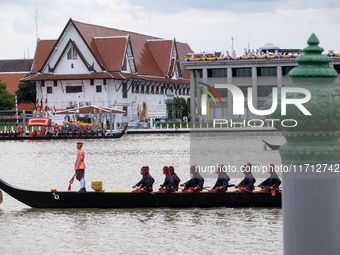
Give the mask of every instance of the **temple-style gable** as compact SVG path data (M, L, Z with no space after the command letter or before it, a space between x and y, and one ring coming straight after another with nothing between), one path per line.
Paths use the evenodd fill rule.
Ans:
M65 74L88 73L92 71L100 71L103 69L84 39L76 28L72 20L70 20L54 46L45 62L39 71L42 73L46 73Z
M58 109L73 108L84 105L93 105L125 111L126 115L122 117L120 121L129 121L133 119L149 117L163 117L167 115L164 100L164 96L168 90L172 90L176 96L189 97L190 84L189 77L180 63L191 50L187 43L179 43L174 40L167 40L152 36L79 22L70 19L57 40L39 40L37 47L33 66L29 77L22 79L22 81L36 81L37 90L39 95L45 95L48 99L48 107L53 106ZM142 117L138 111L142 106L146 108Z

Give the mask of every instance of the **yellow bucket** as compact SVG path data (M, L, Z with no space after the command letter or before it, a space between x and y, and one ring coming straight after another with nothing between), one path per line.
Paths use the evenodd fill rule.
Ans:
M91 187L93 190L101 192L103 189L103 182L101 181L92 181L91 183Z

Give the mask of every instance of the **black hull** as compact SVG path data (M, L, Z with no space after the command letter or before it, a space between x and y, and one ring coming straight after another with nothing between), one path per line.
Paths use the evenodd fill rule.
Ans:
M195 193L185 193L179 192L166 194L160 193L142 193L120 192L88 192L84 193L74 192L47 192L23 190L15 188L0 179L0 188L8 194L19 201L33 208L155 208L160 207L177 208L198 207L202 208L217 207L281 207L281 192L273 196L269 193L260 193L256 192L250 193L234 193L230 192L222 193L209 193L205 192Z
M80 136L82 135L76 136L45 136L41 135L33 137L27 137L29 136L23 137L0 137L0 141L15 140L66 140L83 139L87 139L85 140L92 139L113 139L120 138L125 134L125 130L124 128L121 132L111 136L112 135L102 136Z
M281 145L274 145L270 144L263 140L262 140L270 149L275 150L279 150L280 146Z

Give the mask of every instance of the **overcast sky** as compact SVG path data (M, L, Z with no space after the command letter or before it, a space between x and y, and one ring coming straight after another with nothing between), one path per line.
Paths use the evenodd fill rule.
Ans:
M38 31L38 37L42 39L57 39L70 18L77 21L130 31L170 39L175 37L177 41L188 43L195 52L207 52L227 50L231 51L232 43L231 37L234 37L234 48L238 55L242 55L245 48L256 49L267 43L272 43L281 48L303 48L307 46L308 37L314 32L319 39L321 45L327 53L329 49L340 53L340 0L192 0L47 0L0 0L1 17L0 22L1 33L0 42L0 59L34 58L36 39L35 13L37 9Z

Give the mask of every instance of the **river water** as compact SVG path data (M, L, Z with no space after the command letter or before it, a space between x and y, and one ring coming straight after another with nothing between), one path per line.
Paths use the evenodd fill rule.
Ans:
M282 209L253 208L167 209L62 209L32 209L15 200L3 192L5 201L0 206L0 254L174 254L239 254L243 253L262 254L282 254ZM190 134L151 134L135 135L129 134L119 139L89 140L84 141L86 172L86 188L90 191L91 181L103 180L104 190L127 191L140 180L140 168L144 165L149 165L151 174L155 179L154 190L163 182L162 166L173 165L182 182L191 178L188 171L190 164ZM0 178L19 188L47 191L53 188L60 190L67 190L69 182L74 172L74 164L77 152L76 145L77 139L63 141L0 141ZM274 144L284 144L284 138L278 133L239 133L223 133L219 139L232 149L225 160L240 166L248 162L259 164L280 163L279 152L270 150L264 152L262 139ZM216 179L206 177L205 186L213 186ZM259 184L266 176L254 174ZM72 186L72 190L80 189L79 182L75 181ZM236 184L239 180L236 175L231 182Z

